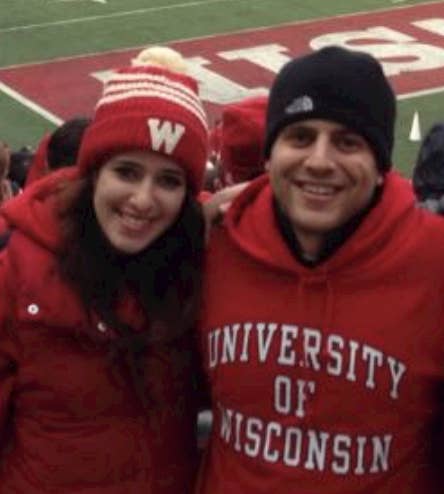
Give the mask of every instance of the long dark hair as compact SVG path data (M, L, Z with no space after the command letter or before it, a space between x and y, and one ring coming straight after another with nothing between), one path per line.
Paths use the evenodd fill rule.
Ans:
M144 401L145 370L142 357L150 348L173 344L192 328L200 302L201 272L204 247L204 223L201 207L188 192L178 217L168 230L145 249L136 255L123 255L113 248L103 233L97 221L93 205L93 177L89 176L74 182L65 192L61 214L64 236L63 247L60 252L60 263L62 274L75 288L89 314L95 313L110 327L118 333L118 337L111 345L112 360L123 359L131 375L137 394ZM116 300L129 290L137 299L144 311L149 327L147 331L136 331L118 317L115 311Z

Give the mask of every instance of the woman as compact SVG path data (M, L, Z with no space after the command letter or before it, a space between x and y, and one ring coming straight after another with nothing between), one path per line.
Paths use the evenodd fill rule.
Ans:
M191 492L196 457L193 341L189 331L195 317L200 285L200 267L203 248L203 221L196 197L202 183L207 153L207 124L194 79L159 66L121 68L106 84L80 148L77 166L60 170L35 183L2 211L13 232L0 257L1 306L0 310L0 492L41 493L174 494Z

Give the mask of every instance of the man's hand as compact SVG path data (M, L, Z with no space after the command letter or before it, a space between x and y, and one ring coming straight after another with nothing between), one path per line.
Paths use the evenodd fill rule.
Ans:
M212 225L219 222L229 208L232 202L250 182L243 182L238 184L226 187L216 192L201 205L203 210L206 226L206 241L208 241L211 228Z

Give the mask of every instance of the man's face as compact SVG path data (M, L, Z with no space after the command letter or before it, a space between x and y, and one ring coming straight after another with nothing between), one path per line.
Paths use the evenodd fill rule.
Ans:
M378 184L382 184L383 178L378 170L373 152L365 138L340 124L330 121L318 119L312 119L290 124L281 131L273 145L270 157L266 165L269 172L271 184L278 203L291 222L295 233L304 248L304 239L309 238L320 248L326 233L342 225L368 205Z

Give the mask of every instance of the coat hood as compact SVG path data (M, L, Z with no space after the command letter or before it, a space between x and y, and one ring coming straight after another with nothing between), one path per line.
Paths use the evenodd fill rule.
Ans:
M3 204L0 210L2 221L6 223L8 229L20 231L23 234L42 246L53 251L57 250L60 243L60 233L57 218L57 192L63 183L73 180L77 175L77 170L73 168L62 168L35 182L25 188L24 192Z
M325 273L335 271L340 268L347 271L355 269L355 261L359 260L361 270L366 257L373 262L378 259L378 252L400 228L403 221L415 221L408 213L415 208L414 194L410 183L396 172L391 172L386 175L383 194L379 202L367 215L357 229L331 257L313 269L308 268L295 261L294 256L283 239L276 221L272 203L273 194L267 174L252 182L234 201L225 218L225 225L230 236L238 247L255 259L276 269L300 273L317 271Z

